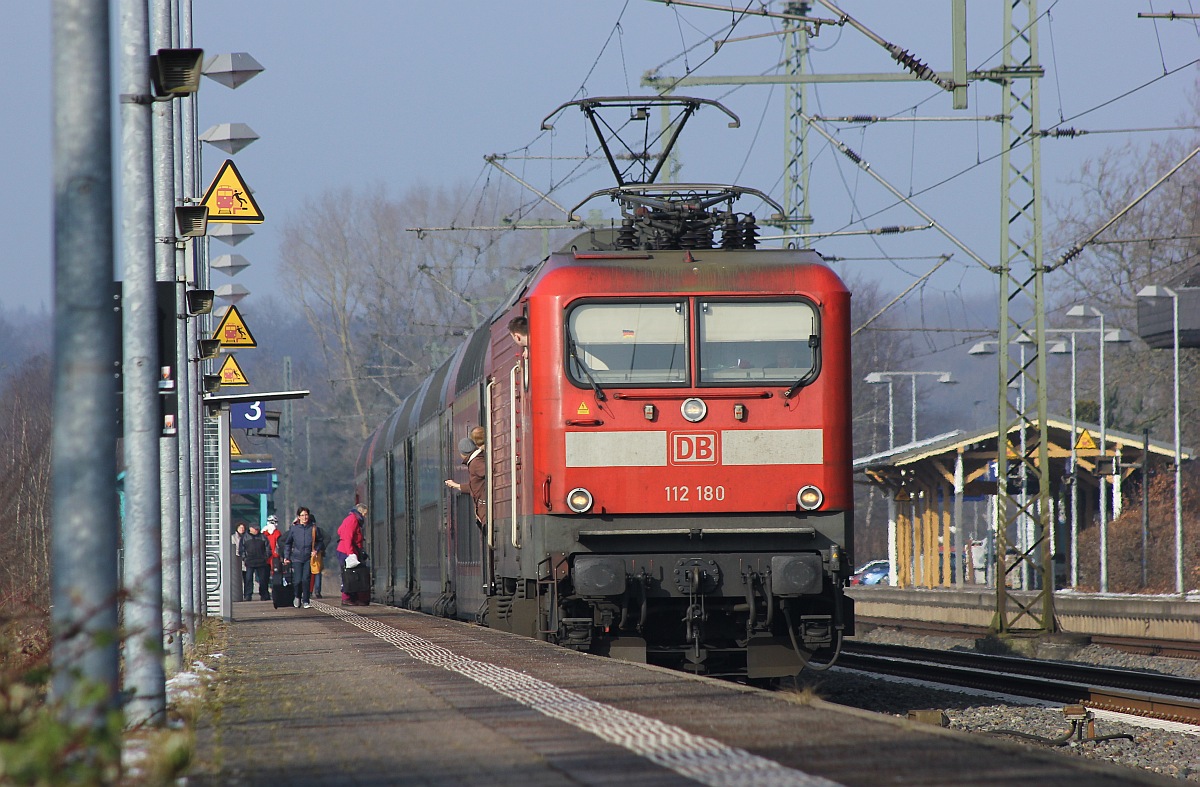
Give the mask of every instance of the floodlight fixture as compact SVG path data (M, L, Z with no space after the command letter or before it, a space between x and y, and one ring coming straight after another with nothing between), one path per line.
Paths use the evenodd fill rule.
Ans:
M210 238L215 238L229 245L237 245L255 233L253 228L248 225L237 223L218 223L209 228L207 235Z
M1158 285L1149 285L1144 287L1137 293L1137 297L1148 298L1153 298L1166 297L1173 298L1177 297L1177 293L1169 287Z
M281 412L277 411L266 411L264 414L265 425L259 429L258 435L265 437L273 437L278 438L280 435Z
M210 263L210 268L219 271L228 276L233 276L251 265L250 261L242 255L238 254L225 254L215 257Z
M194 316L210 313L213 307L215 298L215 292L210 289L194 289L186 291L185 295L186 307L189 315Z
M237 283L220 285L215 291L217 297L231 304L236 304L249 295L250 291L243 285Z
M206 360L213 359L219 356L221 349L221 339L198 339L199 356L199 360Z
M215 56L206 63L203 70L204 75L230 88L235 89L264 70L262 65L257 62L250 54L244 52L219 54Z
M232 156L261 137L246 124L238 122L239 123L224 123L213 125L197 137L202 141L224 151Z
M218 374L205 374L203 377L203 389L206 394L215 394L219 392L221 387L221 376Z
M203 59L203 49L159 49L156 55L151 56L151 74L155 95L159 97L174 98L193 94L198 91Z
M187 206L176 206L175 211L180 237L200 237L205 235L207 231L208 217L209 210L207 206L186 205Z

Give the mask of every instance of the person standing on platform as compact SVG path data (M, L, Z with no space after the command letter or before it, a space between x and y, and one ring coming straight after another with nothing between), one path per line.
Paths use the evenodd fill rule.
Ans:
M268 600L268 566L270 559L270 547L268 541L259 531L256 523L250 523L248 532L241 540L240 555L247 567L247 573L244 581L243 596L246 600L251 600L253 596L253 584L256 576L258 583L259 600Z
M338 540L336 551L341 569L345 572L348 559L352 557L352 567L359 565L365 557L364 522L368 509L365 504L359 503L348 512L338 528ZM343 606L368 606L370 601L370 591L347 593L344 584L341 602Z
M323 530L317 524L316 518L312 515L311 520L317 536L317 541L321 546L319 553L315 553L310 563L311 576L310 583L310 591L312 596L316 598L323 598L322 592L322 579L324 564L324 557L327 550L328 541Z
M289 529L283 539L283 559L285 570L291 567L296 595L292 605L296 607L311 608L310 579L311 575L310 560L314 555L323 552L324 544L318 540L324 537L312 522L311 511L306 507L302 506L297 509L296 521Z
M242 557L242 541L246 534L246 526L244 522L237 522L235 529L231 537L234 549L233 554L237 557L243 587L245 587L247 582L247 565L245 561ZM244 593L241 600L249 600L249 593Z
M280 557L278 545L282 534L278 529L277 524L277 517L273 514L267 517L267 522L262 532L270 547L269 566L269 574L273 573L276 563Z

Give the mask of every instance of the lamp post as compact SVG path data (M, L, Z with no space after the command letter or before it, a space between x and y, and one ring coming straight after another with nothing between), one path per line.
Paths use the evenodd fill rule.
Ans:
M1181 477L1181 437L1180 414L1180 376L1179 297L1175 291L1164 286L1149 285L1139 291L1137 296L1147 298L1168 297L1172 299L1173 372L1174 380L1173 390L1175 475L1175 521L1176 563L1175 567L1176 581L1176 592L1181 595L1185 595L1183 576L1182 523Z
M907 376L912 378L911 442L915 443L917 439L917 396L916 385L918 376L927 375L936 376L938 383L949 384L954 384L958 381L952 380L950 372L934 371L884 371L880 372L872 372L866 376L865 381L872 384L888 383L889 407L889 448L894 447L893 422L892 376Z
M1077 305L1067 310L1067 316L1074 317L1094 318L1099 320L1098 332L1100 337L1099 350L1099 457L1096 470L1100 470L1100 462L1107 458L1107 448L1105 352L1104 346L1106 342L1130 341L1127 335L1120 331L1113 332L1111 339L1105 330L1105 315L1096 308L1082 305ZM1099 498L1100 592L1108 592L1107 539L1108 503L1107 498L1107 474L1097 472ZM1113 496L1119 495L1119 482L1114 485Z
M1129 343L1132 337L1123 329L1104 332L1103 328L1046 328L1046 334L1068 334L1070 338L1071 374L1071 445L1070 449L1072 474L1071 491L1071 587L1078 586L1078 490L1075 478L1078 458L1076 445L1078 432L1077 413L1077 335L1081 333L1100 333L1100 354L1101 360L1100 389L1101 408L1106 395L1106 384L1103 361L1105 343ZM1106 534L1101 532L1101 590L1107 589L1107 563ZM1066 353L1065 345L1060 342L1049 349L1050 353ZM1104 434L1103 414L1100 426ZM1103 504L1103 492L1100 500ZM1102 436L1101 445L1105 442Z
M873 372L867 375L865 381L870 384L886 384L887 388L888 406L888 446L889 450L894 448L894 412L893 389L893 381L889 378L883 378L881 374Z

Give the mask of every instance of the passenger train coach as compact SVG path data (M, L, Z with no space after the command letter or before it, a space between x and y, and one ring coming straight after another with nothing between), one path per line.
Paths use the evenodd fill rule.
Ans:
M852 523L849 291L812 250L756 249L753 216L734 216L731 203L749 191L733 187L622 186L611 194L628 204L622 231L587 232L540 264L502 307L367 439L357 465L358 496L369 505L368 541L376 601L439 615L457 617L578 649L720 675L772 678L797 674L807 661L829 662L853 627L853 602L841 592L853 564ZM448 490L444 479L467 480L456 445L477 424L486 428L487 521L477 525L469 496ZM506 328L517 315L528 318L529 347L519 348ZM703 228L702 214L725 233L718 249ZM725 201L730 207L712 214L706 206Z

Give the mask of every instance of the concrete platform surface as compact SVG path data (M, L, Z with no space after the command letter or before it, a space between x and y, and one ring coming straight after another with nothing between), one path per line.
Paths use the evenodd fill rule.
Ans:
M190 785L678 785L939 785L1090 785L1167 784L1168 780L1143 772L802 698L584 654L497 631L384 606L346 607L314 600L313 609L273 609L269 601L236 603L227 649L220 661L217 712L199 722L196 760L186 782Z

